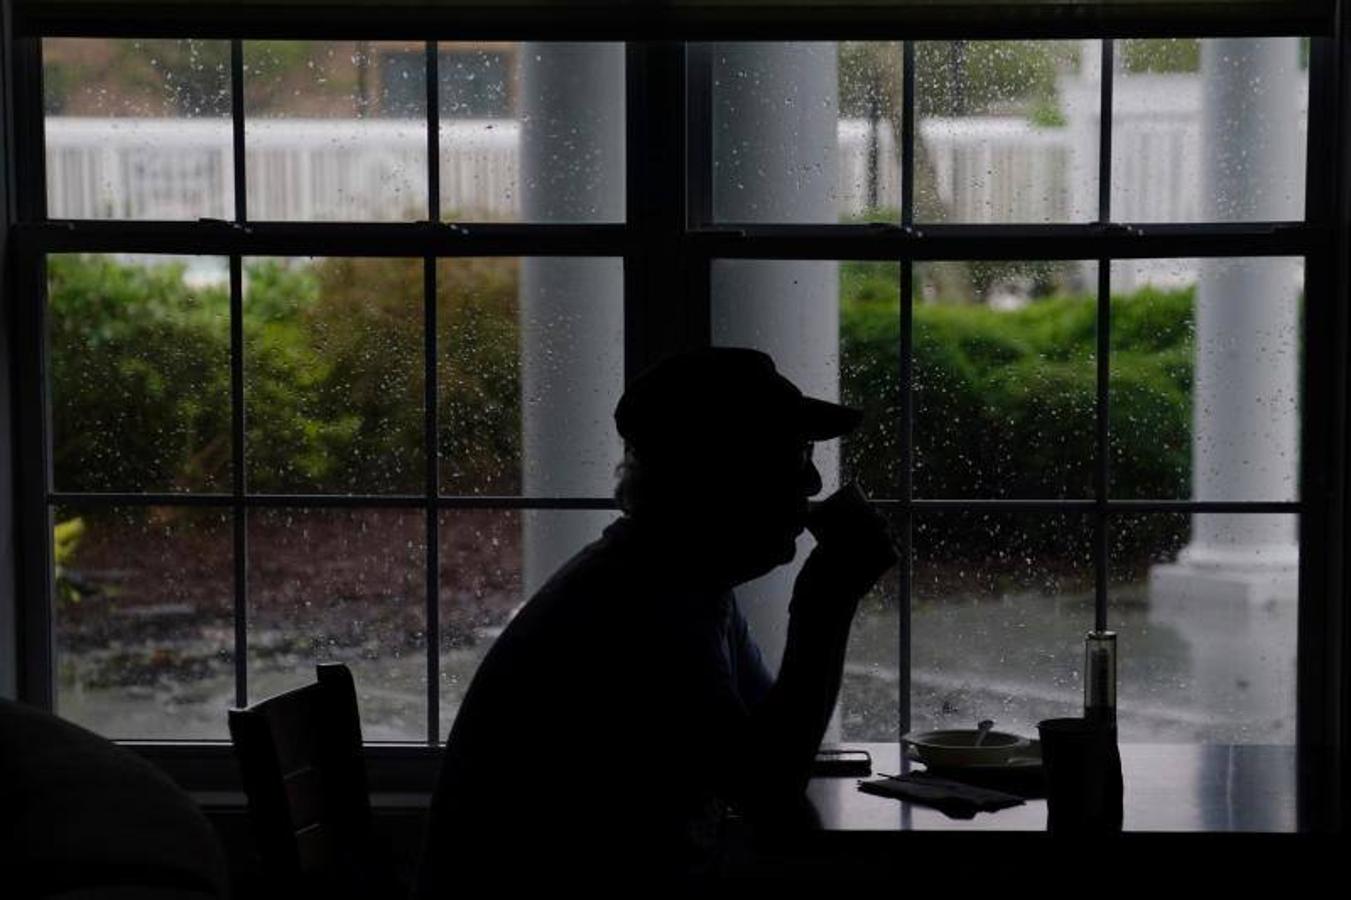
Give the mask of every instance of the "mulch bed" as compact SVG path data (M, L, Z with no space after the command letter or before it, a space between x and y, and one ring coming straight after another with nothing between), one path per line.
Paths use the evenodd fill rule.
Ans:
M248 530L248 612L250 632L284 631L304 640L367 641L374 632L382 644L423 647L425 626L426 530L422 512L415 510L276 509L251 513ZM85 531L63 568L58 605L59 638L69 650L158 640L189 639L203 628L232 624L234 587L233 536L228 512L175 508L85 514ZM443 514L439 556L442 644L457 647L472 642L477 629L501 623L521 601L521 516L517 511L465 510Z

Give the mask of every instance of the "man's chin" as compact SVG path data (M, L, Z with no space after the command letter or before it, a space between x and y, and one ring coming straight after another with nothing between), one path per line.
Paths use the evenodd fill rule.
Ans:
M738 583L743 583L766 575L775 569L792 561L796 555L796 540L789 539L772 548L764 548L764 552L757 556L758 562L746 565L743 569L738 579Z

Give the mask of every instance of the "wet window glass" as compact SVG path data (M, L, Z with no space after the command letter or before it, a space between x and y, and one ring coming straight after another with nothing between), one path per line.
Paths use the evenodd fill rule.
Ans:
M417 493L424 483L423 262L419 259L322 258L318 259L250 258L244 263L244 332L247 483L250 491L261 493Z
M916 93L915 220L919 222L998 223L1080 222L1096 219L1101 46L1099 41L946 41L915 44Z
M698 57L707 66L711 89L712 212L714 220L764 223L777 222L900 221L901 197L902 43L846 41L842 42L726 42L698 45Z
M45 38L42 42L47 213L51 218L166 220L231 217L234 206L229 42L185 39Z
M1083 715L1082 671L1084 635L1093 625L1093 581L1092 526L1087 516L1072 514L1013 514L997 512L918 513L913 524L911 713L913 730L972 728L983 719L994 719L1002 730L1034 735L1037 722L1046 718Z
M248 512L248 662L250 699L257 700L314 682L316 663L343 662L352 670L364 739L368 741L416 741L425 739L427 726L425 513L405 510L288 508Z
M1112 218L1117 221L1154 222L1206 222L1291 220L1303 218L1308 96L1307 41L1293 38L1143 39L1116 41L1115 54L1121 62L1113 86Z
M234 587L231 513L211 509L85 505L52 508L53 588L56 712L63 717L112 739L227 740L225 711L235 700L233 605Z
M1118 715L1121 740L1139 742L1294 744L1296 739L1296 668L1299 545L1296 515L1159 513L1114 516L1110 524L1110 621L1120 646L1132 648L1118 657Z
M437 262L440 491L444 494L525 495L539 497L611 496L622 449L611 418L623 388L623 268L619 258L448 258Z
M1303 262L1295 258L1219 259L1120 260L1112 264L1112 349L1109 386L1111 459L1110 492L1117 498L1271 501L1298 498L1300 378L1302 368Z
M625 45L620 43L530 42L439 43L439 81L441 214L444 220L568 223L622 222L625 218Z
M394 41L245 41L244 46L244 75L246 170L249 217L254 220L355 221L425 220L427 213L427 142L425 68L392 69L380 63L386 53L406 52L408 47Z
M249 701L312 682L319 661L351 665L368 740L426 741L432 692L444 739L480 663L514 615L555 570L620 514L614 510L518 508L610 500L623 450L612 421L633 347L680 344L682 335L625 340L625 265L648 251L641 234L628 256L455 256L433 259L434 297L423 257L299 257L251 244L242 264L242 359L234 359L226 256L47 252L41 363L49 422L55 707L65 717L114 738L222 740L235 689L235 604L244 607ZM890 570L862 600L851 631L832 741L894 741L908 711L912 730L996 723L1030 735L1039 719L1082 711L1083 636L1095 619L1095 566L1106 566L1110 627L1118 632L1120 735L1128 742L1294 744L1300 521L1294 513L1104 511L1108 558L1094 560L1096 474L1105 462L1108 501L1298 501L1304 354L1304 260L1300 257L1111 260L1109 322L1098 320L1099 260L930 260L892 260L712 259L708 332L714 344L762 348L804 392L863 410L857 431L814 448L825 494L853 481L910 541L909 567ZM687 162L697 213L719 223L806 224L899 223L906 174L918 225L1085 224L1098 218L1101 116L1111 116L1111 219L1139 223L1236 223L1303 218L1308 124L1307 38L1130 39L1114 42L1113 108L1102 110L1102 40L914 42L914 84L905 85L903 41L722 42L689 44L689 128L709 144ZM42 38L46 213L53 219L176 222L234 217L234 166L245 166L248 217L323 235L325 223L445 221L568 225L626 221L628 61L624 43L473 41L437 43L436 83L429 85L426 41L243 41L242 97L232 97L229 40ZM750 627L776 671L796 564L737 588ZM1097 457L1098 332L1107 325L1108 459ZM913 87L914 171L902 173L903 93ZM231 101L242 101L245 159L234 159ZM438 157L428 157L430 113L436 113ZM427 684L428 651L438 653L439 684ZM1080 501L1002 508L988 501ZM914 313L901 318L902 271ZM431 535L440 570L427 571ZM433 602L441 630L426 633Z
M915 268L913 393L914 493L922 498L1082 499L1092 496L1096 397L1096 262L964 262L918 263Z
M221 492L231 483L229 299L224 260L216 257L173 257L54 254L47 259L48 372L51 412L53 482L57 490L117 492Z

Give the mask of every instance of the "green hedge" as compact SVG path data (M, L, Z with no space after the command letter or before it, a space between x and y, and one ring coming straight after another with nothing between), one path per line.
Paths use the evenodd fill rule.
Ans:
M420 491L423 480L422 264L420 260L332 259L293 269L265 259L248 265L244 324L250 490L270 492ZM228 294L224 286L187 287L180 267L119 264L107 258L56 256L48 269L55 469L58 488L77 491L228 490L231 482ZM1012 312L947 302L918 303L913 321L916 496L1086 498L1093 493L1095 304L1088 296L1054 296ZM444 490L515 493L520 486L519 324L515 260L445 261L439 271L439 420ZM1112 299L1111 484L1116 497L1189 497L1192 291L1144 291ZM845 400L864 409L867 425L843 447L845 472L878 496L895 495L898 480L899 332L895 265L854 263L842 265L842 390ZM1062 527L1049 525L1028 538L1037 552L1055 552ZM970 553L984 538L953 532L952 553ZM1154 538L1145 528L1124 554L1139 555Z
M964 497L1082 498L1092 496L1096 378L1096 307L1091 298L1062 296L1043 299L1011 313L968 304L924 303L914 306L913 383L916 495L933 498ZM1112 361L1109 412L1112 437L1112 491L1118 497L1182 498L1189 496L1190 412L1193 298L1191 289L1165 292L1150 289L1112 299ZM879 495L894 494L897 486L895 427L880 435L876 423L893 423L900 409L898 302L865 289L844 297L841 327L843 397L863 409L871 428L845 446L845 471Z
M181 266L147 267L117 264L108 259L53 256L48 268L50 389L53 412L53 459L57 489L80 491L229 490L229 343L228 294L222 287L192 291L183 285Z
M294 269L266 259L247 265L244 311L247 465L250 490L262 492L420 492L425 478L422 301L423 270L421 260L331 259ZM105 257L53 256L47 270L55 476L59 489L77 491L229 490L231 480L228 292L224 286L187 287L180 265L146 267L117 263ZM509 493L519 490L520 417L516 267L511 261L468 260L445 266L438 281L439 411L443 483L450 490Z
M923 498L1092 498L1094 490L1096 375L1096 302L1082 295L1042 298L1015 312L952 302L919 303L914 306L913 348L914 492ZM1146 290L1112 298L1112 361L1109 398L1111 491L1123 498L1189 498L1190 458L1193 290ZM843 443L844 476L858 479L874 496L896 496L899 488L897 419L900 411L899 322L895 267L844 263L841 330L842 396L865 411L865 429ZM927 557L996 562L1026 553L1047 560L1068 559L1083 542L1065 529L1088 526L1087 517L1028 516L1015 536L992 515L979 525L969 516L931 513L924 529ZM1112 533L1112 552L1121 569L1135 568L1178 540L1175 520L1161 516Z

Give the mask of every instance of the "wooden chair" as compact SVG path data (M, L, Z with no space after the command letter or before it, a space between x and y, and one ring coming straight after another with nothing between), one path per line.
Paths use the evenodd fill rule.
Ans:
M387 844L374 832L353 678L345 665L333 663L317 665L318 683L292 690L245 708L229 710L229 725L264 872L278 896L367 897L400 897L408 892L397 876Z

